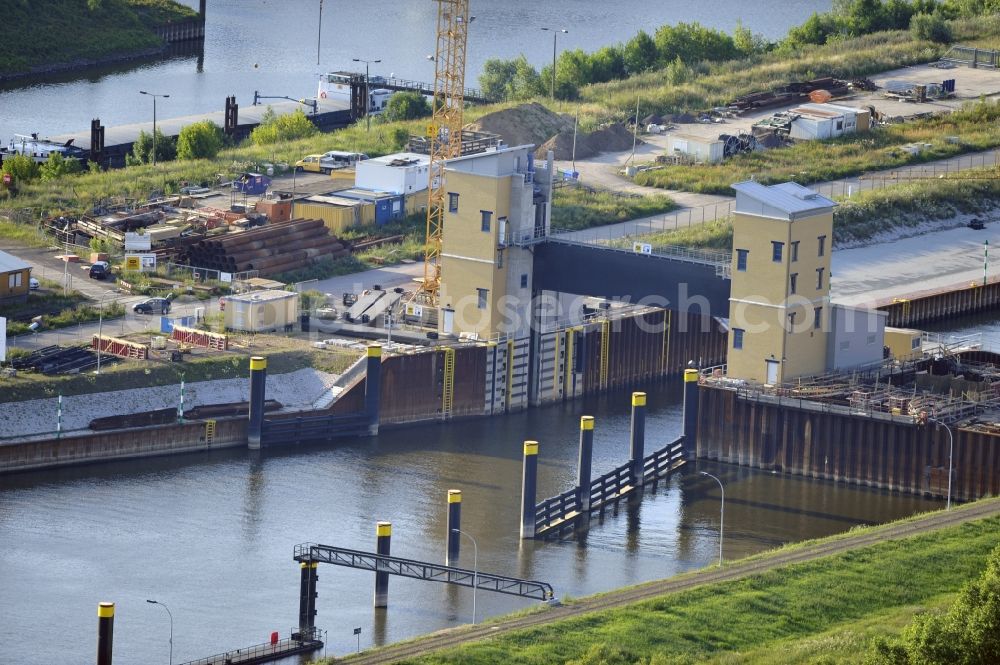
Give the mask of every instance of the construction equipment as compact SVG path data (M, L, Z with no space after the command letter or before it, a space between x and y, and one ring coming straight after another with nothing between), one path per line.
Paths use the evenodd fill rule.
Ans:
M432 304L436 304L440 283L445 189L443 174L444 161L461 155L466 55L469 18L469 0L438 0L438 17L435 53L434 112L426 133L430 148L428 199L423 292Z

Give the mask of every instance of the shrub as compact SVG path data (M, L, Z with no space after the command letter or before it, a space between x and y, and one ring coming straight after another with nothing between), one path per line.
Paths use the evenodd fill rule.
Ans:
M910 29L914 36L919 39L923 39L939 43L949 43L952 39L952 31L949 24L940 13L926 14L928 13L921 13L913 16L910 22Z
M397 92L391 96L387 105L384 116L387 121L400 121L416 119L431 115L432 109L426 98L420 92Z
M269 145L309 137L319 133L317 129L301 110L297 109L291 114L276 115L269 106L263 116L261 122L252 132L250 136L250 143L258 146Z
M179 133L177 147L177 158L182 159L191 159L214 158L224 145L224 136L221 128L209 119L185 126Z

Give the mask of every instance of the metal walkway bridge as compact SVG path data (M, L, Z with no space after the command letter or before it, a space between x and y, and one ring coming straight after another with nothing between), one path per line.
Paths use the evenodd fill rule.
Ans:
M433 581L545 601L553 599L553 586L544 582L521 579L455 567L326 545L307 543L295 546L293 558L301 563L323 563L422 580Z

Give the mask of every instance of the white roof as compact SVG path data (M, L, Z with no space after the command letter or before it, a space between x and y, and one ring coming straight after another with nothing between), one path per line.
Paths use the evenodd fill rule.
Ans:
M31 265L25 262L17 257L2 251L0 251L0 273L7 273L31 268Z
M741 212L769 216L774 216L764 212L761 206L780 212L790 220L813 215L830 210L836 206L835 202L810 189L793 182L788 182L770 186L766 186L754 181L747 181L731 185L737 193L736 212Z
M226 296L226 301L240 302L244 303L253 302L280 300L298 296L298 293L279 290L263 290L261 291L254 291L242 294Z
M362 161L359 165L367 166L376 165L397 167L420 166L428 166L430 161L429 155L407 152L400 152ZM398 162L409 162L411 163L405 164Z

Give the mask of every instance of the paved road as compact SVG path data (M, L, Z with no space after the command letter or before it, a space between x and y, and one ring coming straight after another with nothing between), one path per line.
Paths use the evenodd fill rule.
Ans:
M699 195L647 188L639 188L672 196L683 208L673 213L647 217L611 225L559 234L567 239L582 242L596 242L638 236L651 233L688 227L715 220L730 214L735 199L731 197ZM941 177L954 172L994 165L1000 161L1000 150L989 150L901 168L871 172L861 177L855 177L812 184L811 188L826 196L846 196L855 192L891 186L911 179ZM612 153L601 157L612 162L617 159L627 159L629 153ZM616 191L635 192L631 187L617 187L612 184L605 185ZM591 182L582 177L584 184ZM625 183L632 182L619 177Z
M713 567L694 574L649 583L583 599L566 606L551 608L539 613L513 618L497 623L465 627L438 632L425 638L347 657L341 661L350 665L374 665L421 657L437 651L471 643L521 630L533 628L581 615L625 606L704 585L741 579L772 569L805 562L855 549L867 547L891 540L898 540L934 530L1000 514L1000 501L988 500L970 504L948 511L938 511L926 514L913 521L887 525L856 534L846 535L840 539L812 544L784 551L767 558L745 560L719 568Z

